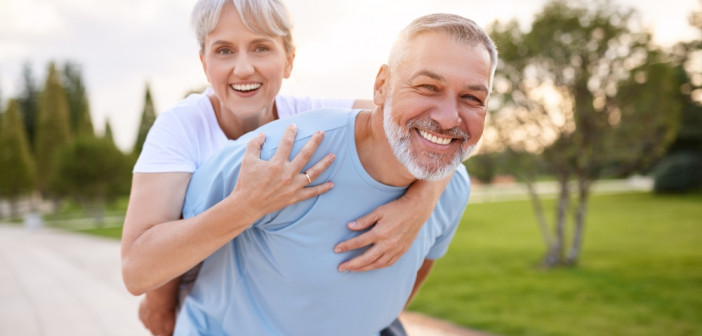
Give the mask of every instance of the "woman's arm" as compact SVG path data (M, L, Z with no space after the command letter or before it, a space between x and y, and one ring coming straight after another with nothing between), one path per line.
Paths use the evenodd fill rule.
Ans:
M335 252L339 253L367 246L373 244L370 248L360 255L339 265L338 271L364 271L383 268L393 264L408 251L423 225L429 218L441 195L451 179L452 175L441 180L435 181L418 180L410 186L405 194L399 199L379 207L372 212L348 224L349 229L358 231L374 226L371 230L351 239L338 244L335 248Z
M129 203L124 225L122 241L122 269L125 285L132 294L137 295L161 286L190 269L242 232L258 219L266 214L301 200L316 196L328 190L333 186L331 182L308 188L307 178L299 172L309 160L321 141L324 134L319 133L313 136L298 154L290 161L289 157L296 132L296 128L288 128L274 156L268 161L260 160L260 149L266 137L260 135L248 144L236 185L231 194L217 204L197 216L185 219L179 219L191 173L134 174ZM315 178L330 165L334 158L331 153L307 171L311 178Z

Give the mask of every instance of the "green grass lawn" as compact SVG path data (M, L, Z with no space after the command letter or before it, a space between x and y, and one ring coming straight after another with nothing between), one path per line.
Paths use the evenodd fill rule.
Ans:
M657 196L645 193L593 197L588 215L583 255L579 267L545 271L537 266L545 248L528 201L468 205L462 223L447 255L437 263L431 275L410 308L469 327L501 335L702 335L702 195L672 196Z

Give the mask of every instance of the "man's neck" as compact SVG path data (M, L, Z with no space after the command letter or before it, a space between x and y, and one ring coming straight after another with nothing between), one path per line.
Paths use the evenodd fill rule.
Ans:
M356 146L361 163L369 175L377 181L386 185L402 187L407 186L416 180L416 179L396 158L386 136L383 126L383 112L377 107L373 110L368 110L360 112L356 118L355 129L355 136Z

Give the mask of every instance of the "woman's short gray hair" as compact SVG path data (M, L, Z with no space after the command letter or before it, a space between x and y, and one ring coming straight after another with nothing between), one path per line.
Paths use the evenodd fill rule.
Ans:
M285 51L288 53L294 53L295 49L291 33L293 24L288 10L284 4L278 0L199 0L194 7L191 16L191 23L195 32L200 48L202 53L204 50L205 37L215 28L219 20L221 11L224 6L228 4L234 5L239 13L243 24L250 30L256 33L269 36L279 36L283 38Z
M409 55L408 44L412 39L425 32L442 32L447 34L457 41L466 43L470 46L478 44L485 46L490 55L491 67L491 72L489 82L491 88L494 75L498 60L498 54L497 49L493 41L481 27L472 20L453 14L431 14L417 18L401 31L396 41L391 50L388 62L391 72Z

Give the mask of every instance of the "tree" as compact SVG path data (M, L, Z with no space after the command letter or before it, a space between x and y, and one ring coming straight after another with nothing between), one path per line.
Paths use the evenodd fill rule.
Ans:
M135 144L132 152L133 156L138 157L142 149L148 133L156 118L156 113L152 99L149 85L147 83L145 95L144 106L142 113L141 120Z
M0 172L0 197L8 199L11 205L11 214L13 217L17 215L16 205L18 200L23 196L30 194L34 190L35 182L35 168L29 147L29 144L19 108L19 102L13 99L9 101L7 109L2 116L2 120L0 134Z
M500 49L501 59L495 79L495 88L488 135L500 140L501 146L515 152L541 153L540 156L522 156L522 158L536 158L544 162L524 162L525 171L513 172L526 183L547 248L543 262L544 266L575 265L579 261L591 184L604 174L622 175L633 172L661 156L672 140L679 124L678 83L675 77L674 66L666 62L665 56L651 45L651 37L642 28L637 28L633 10L623 10L606 1L591 2L557 0L549 2L536 17L529 32L522 32L515 20L504 24L497 22L491 28L493 37ZM536 168L543 163L556 178L560 187L554 223L549 224L533 184ZM571 189L577 196L575 205L571 205ZM565 228L571 215L573 228Z
M116 147L112 130L111 125L109 121L109 119L107 119L105 123L105 129L103 137L103 139L111 144Z
M56 168L50 180L51 190L57 196L70 198L83 205L86 210L94 215L97 225L101 226L103 222L105 204L120 196L128 195L131 175L130 163L127 157L106 138L98 138L87 136L77 138L69 144L63 147L57 155Z
M25 62L23 66L22 75L22 88L18 99L19 105L30 146L30 150L34 153L36 153L36 134L37 122L39 111L40 91L35 82L30 62Z
M38 165L38 182L39 190L44 193L48 192L48 179L52 174L54 167L54 156L57 151L71 140L70 132L69 107L64 89L61 83L61 76L54 63L50 63L47 77L44 89L41 96L37 128L36 151L36 162Z
M67 100L69 107L69 111L72 134L76 136L93 136L94 132L86 90L82 78L80 66L69 62L64 65L64 69L63 73L64 77L63 84L66 94Z

